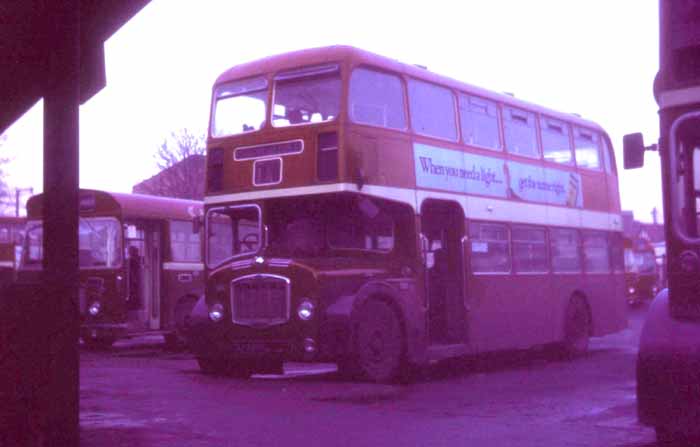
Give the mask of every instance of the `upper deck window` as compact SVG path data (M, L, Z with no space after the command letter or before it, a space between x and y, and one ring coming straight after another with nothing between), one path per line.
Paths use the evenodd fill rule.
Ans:
M349 103L349 111L352 122L396 129L406 129L405 105L402 84L400 78L394 75L363 68L357 68L352 73L350 82Z
M414 80L409 80L408 87L412 129L419 134L457 141L457 133L453 94L449 89L425 82Z
M232 82L217 86L214 92L214 101L211 128L211 136L218 137L233 135L258 130L264 125L266 118L266 108L268 81L262 77L257 77Z
M574 131L575 138L574 139L575 146L576 162L578 166L591 169L600 170L601 168L600 145L600 138L599 134L587 129L576 127Z
M460 118L462 135L465 143L486 148L498 150L502 149L499 130L499 117L497 104L495 102L471 96L460 94L459 99Z
M505 141L508 152L518 155L535 158L539 158L539 152L537 144L537 140L534 113L512 107L504 107L504 127Z
M543 151L545 160L565 164L572 164L573 160L570 139L571 130L568 124L562 121L549 118L542 118L541 123L541 132Z
M274 79L274 91L273 126L282 127L293 125L324 122L335 119L338 115L340 109L341 87L341 80L339 68L337 64L308 67L282 72L276 75Z

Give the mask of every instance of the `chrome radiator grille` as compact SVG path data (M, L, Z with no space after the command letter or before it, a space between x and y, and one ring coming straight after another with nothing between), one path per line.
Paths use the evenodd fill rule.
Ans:
M231 282L231 298L232 318L234 323L245 325L272 325L285 323L289 320L290 312L290 286L289 279L275 275L260 274L241 277Z

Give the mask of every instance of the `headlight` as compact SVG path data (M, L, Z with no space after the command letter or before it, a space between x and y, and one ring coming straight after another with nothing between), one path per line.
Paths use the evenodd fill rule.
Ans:
M94 317L98 315L101 309L101 305L99 301L95 301L89 306L88 311L90 315Z
M219 303L214 303L210 308L209 313L209 317L212 321L217 322L221 320L223 318L224 314L224 310L223 305Z
M299 305L297 309L297 314L300 319L304 321L308 321L313 317L315 309L314 303L307 299L304 299Z
M630 294L634 294L636 290L634 287L630 286L628 289L628 293Z

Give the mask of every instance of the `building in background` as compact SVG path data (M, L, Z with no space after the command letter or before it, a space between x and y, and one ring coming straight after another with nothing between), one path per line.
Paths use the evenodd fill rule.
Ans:
M178 198L196 200L203 200L204 195L205 155L192 155L165 169L152 177L139 183L132 188L132 192L135 193Z

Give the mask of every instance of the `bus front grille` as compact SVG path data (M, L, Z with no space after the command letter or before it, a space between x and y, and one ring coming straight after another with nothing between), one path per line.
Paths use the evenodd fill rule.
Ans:
M252 326L266 326L282 324L288 321L290 314L290 283L287 278L275 275L260 274L241 277L231 282L231 306L233 323Z

